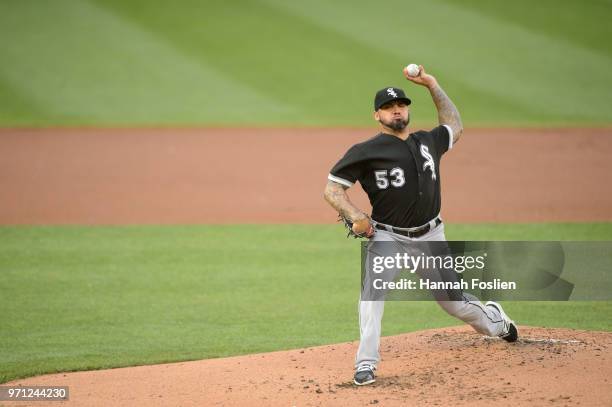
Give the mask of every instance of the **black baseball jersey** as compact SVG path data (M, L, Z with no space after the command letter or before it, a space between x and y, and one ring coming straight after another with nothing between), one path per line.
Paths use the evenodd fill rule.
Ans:
M393 135L381 133L366 141L352 146L338 163L331 169L328 179L349 187L358 180L369 197L372 208L372 219L378 222L402 228L416 227L426 224L440 213L441 201L439 164L442 155L452 147L452 130L447 125L441 125L430 131L419 131L411 134L405 141Z

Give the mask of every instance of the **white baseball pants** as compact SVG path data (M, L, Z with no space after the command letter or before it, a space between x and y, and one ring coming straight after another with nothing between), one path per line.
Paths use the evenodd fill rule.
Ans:
M365 363L376 367L380 359L379 351L381 332L381 324L384 311L385 301L362 301L360 298L359 305L360 343L355 362L355 368ZM471 326L479 333L490 336L497 336L501 334L504 326L503 320L498 312L490 307L485 307L477 298L470 294L463 293L464 301L438 301L439 305L449 314L463 321ZM375 236L370 239L375 242L392 241L399 243L421 241L446 241L443 222L434 229L419 238L410 238L386 231L377 230Z

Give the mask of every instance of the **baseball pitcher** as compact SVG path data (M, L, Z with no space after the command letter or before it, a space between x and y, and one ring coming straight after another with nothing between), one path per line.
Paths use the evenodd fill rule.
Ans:
M463 130L461 118L457 108L438 83L435 77L425 72L422 65L414 73L405 68L403 74L409 81L427 88L437 109L439 125L430 131L409 132L410 113L409 108L411 101L400 88L386 87L377 92L374 99L374 119L379 123L380 131L376 136L351 147L330 171L324 195L326 200L339 214L353 235L370 239L370 243L388 241L396 243L400 247L414 241L445 241L444 225L440 216L441 202L439 163L443 155L452 149L462 135ZM490 336L498 336L509 342L515 342L519 336L516 325L504 312L500 305L490 301L484 305L473 296L463 292L461 300L445 301L438 300L438 304L447 312L470 325L478 332ZM375 382L375 371L380 360L379 349L384 302L359 300L360 343L356 357L354 381L355 385L365 385ZM368 196L373 209L370 217L350 202L346 190L358 181Z

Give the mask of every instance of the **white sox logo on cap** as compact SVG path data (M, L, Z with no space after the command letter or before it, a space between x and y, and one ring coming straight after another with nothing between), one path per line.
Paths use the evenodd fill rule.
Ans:
M398 100L403 101L405 105L410 105L411 101L408 97L406 97L402 89L391 86L380 89L376 94L374 100L374 111L378 110L384 105L392 101Z
M421 144L420 149L421 154L426 161L423 165L423 171L424 171L428 168L429 168L432 174L432 180L436 180L436 176L435 165L433 158L429 151L427 146L426 145L422 145Z

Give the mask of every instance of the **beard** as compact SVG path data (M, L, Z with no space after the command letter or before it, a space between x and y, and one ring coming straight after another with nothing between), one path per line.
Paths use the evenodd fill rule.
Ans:
M410 119L410 115L406 120L399 118L393 119L389 121L386 121L380 120L380 123L385 126L395 131L401 131L405 129L409 123Z

